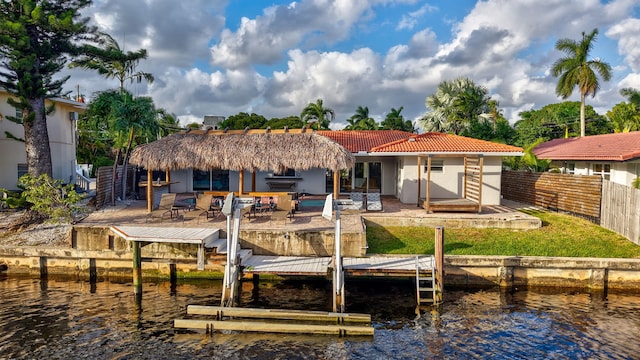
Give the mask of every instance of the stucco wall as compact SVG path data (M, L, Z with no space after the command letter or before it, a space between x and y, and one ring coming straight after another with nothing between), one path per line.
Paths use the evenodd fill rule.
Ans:
M75 120L69 120L69 112L83 113L85 104L64 100L64 102L56 101L55 111L47 116L47 122L52 158L52 174L54 178L63 180L65 182L75 182L76 147L75 138ZM17 189L17 181L18 177L17 164L26 164L25 144L6 137L5 130L19 138L24 138L23 126L7 120L5 116L15 116L16 110L7 104L8 94L0 91L0 114L4 115L0 123L0 161L0 186L9 189ZM48 100L47 107L51 104Z
M443 161L443 170L441 173L431 172L431 198L458 198L462 197L463 191L464 159L460 157L445 157L441 158L435 157L432 159L438 161ZM482 205L500 205L500 182L502 161L501 157L484 157L483 174ZM415 203L418 196L418 180L417 157L402 157L402 176L400 181L402 189L399 199L404 203ZM423 159L423 163L420 169L420 183L421 198L425 197L427 185L427 174L424 170L425 159Z

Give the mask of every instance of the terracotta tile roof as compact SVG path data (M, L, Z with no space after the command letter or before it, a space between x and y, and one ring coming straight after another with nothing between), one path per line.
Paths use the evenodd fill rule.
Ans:
M413 134L410 138L403 139L376 147L371 149L371 152L427 153L458 153L473 154L477 153L481 154L488 153L513 153L520 156L524 149L518 147L450 134L431 132L418 135Z
M640 131L609 134L589 136L578 138L556 139L540 144L533 149L534 154L540 159L563 160L590 160L613 161L624 161L636 158L640 158Z
M372 148L402 139L406 139L416 134L397 130L350 130L328 131L322 130L316 132L319 134L325 136L335 141L340 144L352 153L363 151L369 152Z

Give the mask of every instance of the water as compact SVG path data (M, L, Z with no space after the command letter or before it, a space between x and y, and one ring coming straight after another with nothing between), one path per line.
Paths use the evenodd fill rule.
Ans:
M0 359L73 359L77 358L110 359L418 359L432 358L457 359L603 359L630 359L639 357L640 347L637 337L640 332L640 294L521 291L510 293L493 290L473 291L446 291L446 302L439 316L427 314L416 320L412 303L413 287L410 282L386 281L347 281L347 306L349 311L371 313L376 331L374 338L340 338L335 336L234 333L207 335L199 331L172 329L172 319L185 318L187 304L219 305L221 282L208 281L171 284L166 282L144 283L142 301L136 303L131 285L127 283L101 282L92 285L87 282L0 277ZM328 296L331 286L325 282L295 282L261 283L257 293L250 282L243 284L242 299L245 306L319 310L330 310L331 302Z

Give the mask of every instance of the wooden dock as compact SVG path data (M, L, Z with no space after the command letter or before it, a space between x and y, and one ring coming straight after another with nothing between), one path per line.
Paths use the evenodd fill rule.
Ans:
M357 314L311 311L226 307L188 305L186 314L208 316L208 318L194 319L174 319L174 328L202 329L210 333L222 330L280 333L307 334L319 334L349 336L374 336L374 329L371 325L371 316L367 314Z
M243 272L246 275L257 274L265 274L285 276L327 276L332 266L332 257L299 257L254 255L242 260ZM416 256L375 255L366 257L343 257L343 267L346 275L353 276L386 276L413 277L416 273ZM435 265L433 256L419 256L420 268L433 270Z

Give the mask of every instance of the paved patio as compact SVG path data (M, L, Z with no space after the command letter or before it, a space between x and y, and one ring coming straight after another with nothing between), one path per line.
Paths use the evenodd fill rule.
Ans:
M537 219L519 211L521 209L534 209L533 206L504 200L500 206L484 206L481 213L429 213L413 204L404 204L392 197L382 196L383 210L378 212L371 212L363 211L356 213L343 212L341 217L343 230L362 231L362 218L376 223L387 224L429 226L436 223L451 224L467 224L473 227L482 227L481 222L493 224L518 220L533 222ZM145 200L120 201L116 206L106 206L92 213L80 222L81 225L124 225L165 226L170 225L174 227L210 227L222 229L226 229L226 217L222 215L208 220L203 217L184 221L167 219L161 221L157 219L147 222L147 209ZM241 230L272 230L285 229L289 231L325 231L334 229L334 223L325 219L321 215L322 207L306 207L296 213L292 220L272 220L269 215L259 215L250 219L243 218L241 222ZM180 195L178 199L186 198L190 195Z

